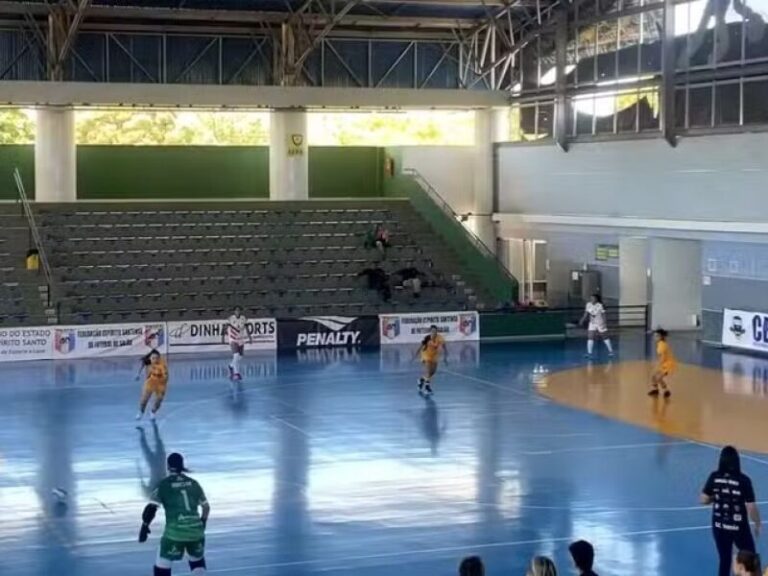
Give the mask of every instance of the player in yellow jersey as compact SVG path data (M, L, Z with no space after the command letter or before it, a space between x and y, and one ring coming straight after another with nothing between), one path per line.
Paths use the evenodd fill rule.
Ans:
M439 334L437 326L433 325L430 328L430 333L425 337L416 353L416 356L420 355L425 368L425 375L419 378L418 387L420 393L432 394L431 381L436 372L441 350L444 354L444 362L447 362L447 358L448 354L444 338Z
M668 398L672 395L668 387L667 378L673 373L676 366L676 360L667 341L668 332L662 328L658 328L655 332L656 344L657 365L652 377L652 387L648 394L651 396L658 396L661 388L664 397Z
M150 398L154 395L154 403L150 413L150 418L154 420L157 412L162 404L167 390L168 375L168 367L157 350L153 350L142 359L147 375L143 388L140 401L139 411L135 419L140 420L143 416Z

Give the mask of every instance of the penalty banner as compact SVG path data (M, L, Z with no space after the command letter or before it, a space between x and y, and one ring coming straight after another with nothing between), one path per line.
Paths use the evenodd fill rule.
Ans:
M479 340L479 314L473 310L463 312L439 312L415 314L396 314L380 315L381 344L401 344L405 343L416 344L420 343L429 332L432 325L436 326L439 332L447 342L468 341Z
M163 354L167 353L167 332L165 323L138 323L134 324L114 324L53 327L53 345L52 360L62 359L132 356L143 356L154 348Z
M768 352L768 313L746 311L729 309L724 309L723 314L723 320L721 341L725 346L750 350Z
M209 321L168 322L168 332L169 338L168 347L169 353L218 352L229 351L230 347L227 337L227 320L213 320ZM250 350L277 350L277 322L274 318L267 319L247 319L246 330L250 340L246 336L245 345L246 352Z

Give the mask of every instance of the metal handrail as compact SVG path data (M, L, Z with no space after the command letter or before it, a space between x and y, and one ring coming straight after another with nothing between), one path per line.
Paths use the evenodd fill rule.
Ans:
M459 221L461 217L418 170L414 168L403 168L402 173L412 177L443 212L461 227L470 241L485 256L495 261L501 272L513 283L517 285L518 281L503 262L486 245L473 231L462 225Z
M50 307L52 303L53 279L47 256L37 227L32 209L24 187L20 172L17 167L14 170L14 178L16 185L23 212L27 219L31 236L36 250L37 250L40 263L45 279L47 287L47 305Z

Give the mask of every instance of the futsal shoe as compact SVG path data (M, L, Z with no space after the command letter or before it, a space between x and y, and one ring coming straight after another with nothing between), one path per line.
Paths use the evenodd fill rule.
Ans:
M671 391L667 390L665 390L663 395L665 399L667 399L671 397Z
M151 411L149 417L152 422L154 422L156 419L156 413Z
M657 389L653 389L648 392L648 396L654 397L658 397L659 395L659 390Z
M418 389L420 393L424 391L423 390L425 385L425 379L422 377L421 376L418 380Z
M430 385L426 383L425 388L425 392L427 396L429 396L433 395L433 391Z
M238 373L234 373L233 378L236 381L242 381L242 375Z
M135 417L135 421L136 419L138 421L142 419L143 415L143 413L142 412L138 412Z
M232 365L229 365L228 368L229 372L229 376L230 380L234 380L235 378L235 373L233 368Z

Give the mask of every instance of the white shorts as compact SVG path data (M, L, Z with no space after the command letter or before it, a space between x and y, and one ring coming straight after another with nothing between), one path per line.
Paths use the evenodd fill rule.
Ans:
M594 323L590 323L588 327L588 331L591 332L596 332L600 334L604 334L607 333L607 326Z

